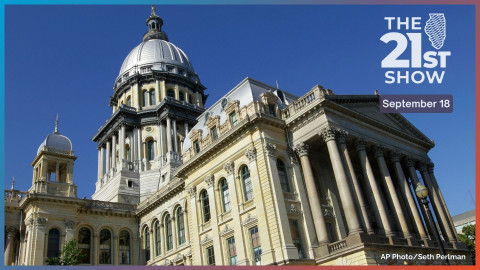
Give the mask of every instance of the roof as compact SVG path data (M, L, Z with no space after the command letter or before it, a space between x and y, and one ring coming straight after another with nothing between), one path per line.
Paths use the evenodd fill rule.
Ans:
M454 216L452 216L452 221L453 221L455 225L459 225L463 223L476 220L475 211L476 210L471 210Z

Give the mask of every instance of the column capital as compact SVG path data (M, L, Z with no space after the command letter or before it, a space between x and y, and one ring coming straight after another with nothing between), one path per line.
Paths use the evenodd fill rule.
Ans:
M433 174L434 170L434 163L430 162L430 164L429 162L427 166L428 168L428 172L431 174Z
M348 135L348 132L346 130L342 130L338 129L337 128L336 133L337 144L346 144L346 139Z
M43 217L37 217L35 220L35 222L37 226L41 226L44 227L46 225L47 219Z
M337 134L337 130L335 127L331 126L328 126L324 128L319 132L319 134L325 142L327 142L331 140L335 140L336 134Z
M14 238L16 233L18 230L19 229L15 226L7 226L6 228L6 232L7 238Z
M383 146L379 145L375 145L373 149L375 154L375 156L376 158L381 157L383 157L384 154L383 153L385 149Z
M366 150L366 146L367 142L364 138L356 138L354 141L355 148L357 152L364 151Z
M245 154L249 160L251 162L255 160L256 160L257 154L256 148L253 146L252 146L246 150Z
M428 170L427 165L428 164L422 161L420 161L416 164L418 165L419 171L423 172L427 172Z
M234 171L234 163L233 161L229 161L224 164L224 169L227 173L229 175L233 173Z
M394 150L390 152L390 159L392 163L395 163L400 162L400 158L401 156L400 152L396 151L398 150Z
M204 180L207 184L209 188L213 186L214 182L214 177L211 173L210 175L207 175Z
M266 143L265 146L265 153L268 155L266 156L274 157L276 152L276 145L272 143Z
M65 225L66 229L68 229L73 230L75 227L75 221L71 219L65 219Z
M297 144L294 148L294 150L300 157L309 155L309 148L310 148L308 144L304 142Z
M196 186L192 187L188 189L188 193L190 197L191 198L195 198L196 196L196 187L194 187Z
M288 147L287 151L289 159L291 164L293 164L297 163L296 156L295 158L295 153L294 149L293 149L290 147Z
M412 158L408 157L405 157L404 160L404 162L407 168L414 167L415 169L415 162Z

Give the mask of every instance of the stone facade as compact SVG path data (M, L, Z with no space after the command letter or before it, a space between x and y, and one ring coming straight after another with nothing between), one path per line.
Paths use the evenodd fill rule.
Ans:
M300 98L250 78L245 79L209 108L204 107L206 97L197 75L172 64L173 69L156 63L133 72L125 62L111 98L112 115L92 138L98 145L98 177L93 200L77 198L73 175L74 151L60 152L56 147L42 148L32 164L34 168L32 188L26 192L11 189L5 191L5 264L10 265L42 265L59 250L63 244L74 238L87 256L83 265L341 265L440 264L442 260L391 260L381 258L384 253L415 254L437 254L439 250L425 216L425 210L412 192L412 186L422 182L429 190L431 204L442 234L442 244L450 255L466 255L465 259L451 259L450 264L471 264L470 253L459 241L427 153L435 144L400 114L380 114L378 107L379 95L335 95L332 91L317 85ZM152 10L144 42L156 41L158 46L170 46L165 33L161 31L162 20ZM46 175L56 171L54 180Z

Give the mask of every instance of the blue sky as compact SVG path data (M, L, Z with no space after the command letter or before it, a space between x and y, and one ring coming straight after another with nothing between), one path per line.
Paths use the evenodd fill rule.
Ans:
M187 53L209 94L207 107L247 76L272 85L278 80L280 88L301 96L317 84L331 89L337 94L372 94L376 88L383 94L452 94L454 98L454 112L449 114L407 114L403 115L437 144L429 154L435 165L435 173L452 215L460 213L474 208L475 186L475 115L474 6L276 6L157 6L157 13L164 21L163 30L168 34L170 41ZM74 180L78 187L78 197L90 197L94 192L97 173L97 157L96 144L90 140L97 130L112 113L108 104L114 82L124 58L139 43L147 29L144 23L150 12L150 6L5 6L5 188L9 188L12 176L16 178L16 188L25 190L30 187L32 179L32 163L39 145L54 128L55 114L60 114L60 132L71 139L77 159L74 170ZM384 71L380 67L381 60L393 49L394 45L381 43L380 37L387 32L384 16L420 16L424 25L429 13L444 12L447 19L447 37L443 50L452 50L442 85L391 85L384 83ZM424 34L423 43L424 50L432 49Z

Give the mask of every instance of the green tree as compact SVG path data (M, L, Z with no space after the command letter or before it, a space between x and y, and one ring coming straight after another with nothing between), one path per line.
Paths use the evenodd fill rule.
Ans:
M73 239L63 246L62 250L58 256L56 257L47 258L46 263L49 265L79 265L85 257L87 255L81 252L83 251L77 247L77 243L76 239Z
M461 241L465 243L469 249L475 251L475 225L467 225L462 228L462 234L460 234L458 235Z

